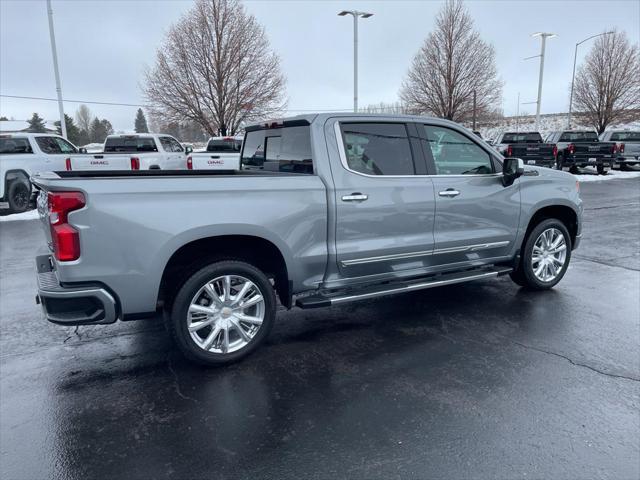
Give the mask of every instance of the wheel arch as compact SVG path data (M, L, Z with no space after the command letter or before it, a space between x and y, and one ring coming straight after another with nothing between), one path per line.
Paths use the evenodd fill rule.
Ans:
M292 305L292 287L286 260L280 249L271 241L259 236L244 234L210 236L193 240L183 245L174 252L164 266L158 292L158 304L165 306L170 306L180 285L194 272L200 268L206 263L217 260L230 259L244 261L253 265L264 272L268 277L273 278L275 288L281 303L289 309Z
M4 197L7 194L10 182L11 182L17 179L23 179L29 186L31 190L32 186L30 180L30 176L25 170L21 169L10 169L5 172L3 184L3 193L0 197Z
M529 220L522 244L524 245L531 231L537 225L542 221L546 219L553 218L560 220L565 226L569 232L572 246L575 245L576 238L578 233L578 214L575 209L567 205L556 204L554 205L548 205L538 208L533 214Z

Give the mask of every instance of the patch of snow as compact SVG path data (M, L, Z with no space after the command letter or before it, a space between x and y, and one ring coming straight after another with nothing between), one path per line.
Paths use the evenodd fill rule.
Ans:
M609 170L606 176L597 175L596 169L591 167L583 168L583 173L574 175L580 183L593 182L606 181L618 179L636 178L640 177L640 170L630 171Z
M5 216L0 216L0 222L19 221L31 220L35 220L39 218L38 211L34 209L26 212L7 215Z

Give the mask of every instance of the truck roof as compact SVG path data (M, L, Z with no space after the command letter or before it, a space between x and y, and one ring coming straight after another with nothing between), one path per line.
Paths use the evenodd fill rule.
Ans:
M410 122L422 122L426 120L438 124L460 126L456 123L445 119L428 116L397 114L367 113L345 112L328 112L324 113L313 113L287 117L265 120L265 121L249 125L245 129L246 132L261 129L268 127L273 128L279 124L300 125L315 123L324 123L327 119L339 117L348 118L356 118L377 119L389 121L390 120L402 120Z
M39 133L23 132L1 133L0 131L0 138L26 137L49 137L53 136L55 137L64 138L62 136L54 133Z

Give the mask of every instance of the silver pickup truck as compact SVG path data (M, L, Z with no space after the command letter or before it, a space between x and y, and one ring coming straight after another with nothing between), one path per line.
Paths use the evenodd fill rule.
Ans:
M241 153L241 171L58 172L38 175L32 179L40 190L38 205L50 251L37 258L38 298L49 321L63 325L103 324L163 314L174 340L188 358L204 364L228 363L247 355L265 340L275 320L278 303L286 308L314 308L509 274L517 284L533 289L549 289L560 281L580 240L582 208L578 184L571 174L549 169L524 166L521 159L503 158L485 142L454 122L423 117L320 113L247 127Z

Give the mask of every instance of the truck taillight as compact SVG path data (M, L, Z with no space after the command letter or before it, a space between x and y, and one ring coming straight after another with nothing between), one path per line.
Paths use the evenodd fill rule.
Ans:
M66 157L65 164L66 171L70 171L72 170L71 159Z
M572 143L570 143L567 147L568 153L570 154L574 154L575 152L575 145Z
M508 158L512 156L513 150L511 145L510 144L507 148L506 153L506 157Z
M73 191L69 192L48 192L49 216L50 226L54 255L60 261L70 261L77 260L80 256L80 249L79 232L72 226L68 222L68 214L85 206L85 196L80 192Z
M558 153L558 149L556 145L554 145L552 151L553 156L556 157L557 157Z
M187 169L192 170L193 170L193 166L192 157L190 156L188 156L186 162L187 160Z
M138 157L132 157L130 158L131 164L131 170L139 170L140 168L140 161Z
M614 143L611 148L611 153L614 154L615 154L618 148L618 146Z
M618 147L619 154L620 153L624 153L625 148L625 144L624 143L620 143Z

